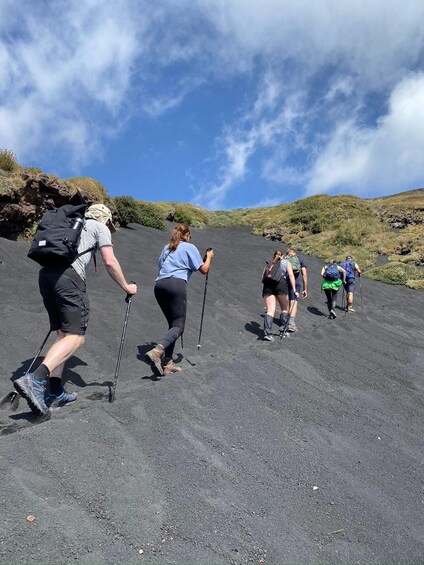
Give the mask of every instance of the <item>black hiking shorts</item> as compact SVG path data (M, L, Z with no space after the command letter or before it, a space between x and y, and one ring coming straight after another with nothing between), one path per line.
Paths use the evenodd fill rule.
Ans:
M267 281L263 284L263 288L262 295L264 297L269 296L288 295L289 291L286 279L283 277L279 282L272 280Z
M52 267L45 267L40 270L39 277L39 288L43 299L44 305L48 313L50 322L50 329L53 331L61 329L61 332L79 335L85 335L88 323L89 315L89 302L86 290L86 284L71 266L67 269Z

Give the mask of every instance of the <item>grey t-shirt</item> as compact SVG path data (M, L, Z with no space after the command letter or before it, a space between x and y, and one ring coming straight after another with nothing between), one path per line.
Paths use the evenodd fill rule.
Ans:
M93 247L98 249L104 246L113 246L111 237L111 233L108 227L99 221L92 219L86 219L85 225L82 231L80 243L78 249L78 253L81 253ZM86 268L91 260L95 250L82 255L72 263L72 267L85 282L86 277Z

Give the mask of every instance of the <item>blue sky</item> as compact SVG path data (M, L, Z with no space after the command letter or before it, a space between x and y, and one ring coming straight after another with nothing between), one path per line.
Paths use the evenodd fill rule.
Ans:
M21 165L36 166L61 177L90 176L100 180L111 195L129 195L142 200L191 202L210 209L227 209L279 204L319 193L357 195L363 197L386 195L424 186L424 2L420 0L290 0L1 0L0 5L0 146L14 150Z

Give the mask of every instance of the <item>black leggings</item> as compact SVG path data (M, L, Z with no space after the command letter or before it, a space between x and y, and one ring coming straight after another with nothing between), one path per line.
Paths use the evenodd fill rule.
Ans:
M185 280L171 277L165 279L161 279L156 282L154 289L155 297L160 307L168 322L169 328L166 334L158 343L165 348L165 358L171 359L174 351L175 343L180 336L184 331L186 318L187 300L187 284Z
M324 289L327 298L327 302L328 310L330 311L336 307L338 289Z

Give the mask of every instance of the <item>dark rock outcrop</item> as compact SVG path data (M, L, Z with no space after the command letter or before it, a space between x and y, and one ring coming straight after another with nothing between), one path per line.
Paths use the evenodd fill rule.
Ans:
M0 194L0 236L14 240L26 230L30 230L48 208L61 206L67 203L75 193L75 189L71 187L53 175L43 174L31 174L23 171L19 180L23 185L12 188L5 187Z
M265 228L264 227L263 233L263 237L268 240L275 241L283 241L283 230L281 226L279 225L272 225Z

